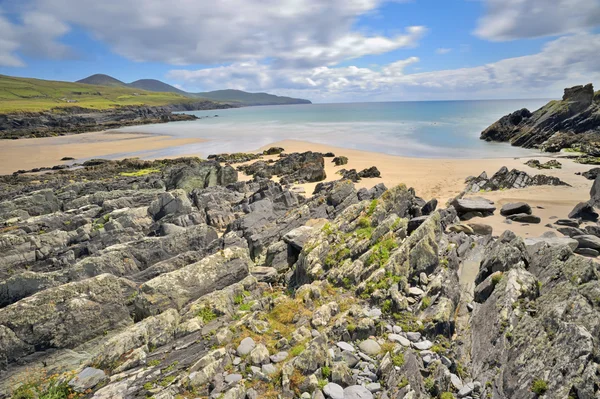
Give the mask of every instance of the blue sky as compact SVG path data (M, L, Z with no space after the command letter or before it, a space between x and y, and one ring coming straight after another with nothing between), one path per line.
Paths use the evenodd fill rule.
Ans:
M127 82L143 78L159 79L190 91L231 88L305 97L317 102L450 99L559 97L563 87L596 81L600 74L600 0L409 0L223 0L217 3L194 0L102 0L0 0L0 74L72 81L97 73L105 73Z

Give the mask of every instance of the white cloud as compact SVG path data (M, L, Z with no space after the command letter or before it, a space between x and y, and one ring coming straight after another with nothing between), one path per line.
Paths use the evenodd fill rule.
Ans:
M111 47L118 54L135 61L162 62L175 65L198 64L208 65L269 59L283 67L311 67L328 65L369 54L377 54L414 46L426 30L422 27L407 27L405 34L389 37L385 35L366 35L354 30L353 26L359 16L375 12L382 3L395 0L221 0L212 2L192 0L7 0L15 14L27 14L33 10L37 13L29 16L38 27L44 26L49 38L56 39L71 25L80 27ZM53 55L65 51L58 42L45 42ZM35 37L23 37L20 44L35 42Z
M453 50L450 48L438 48L437 50L436 48L436 53L442 55L450 53Z
M484 0L487 13L479 20L475 34L481 38L498 41L558 35L579 32L600 26L600 0Z
M70 48L56 41L59 38L69 31L69 27L51 15L33 11L27 11L20 15L20 19L17 23L9 21L3 14L0 8L0 66L17 67L21 67L25 65L17 53L18 52L34 57L40 57L56 59L65 58L71 54Z
M559 38L546 44L539 53L527 56L506 59L477 67L407 74L406 67L418 62L418 58L413 57L378 68L340 67L320 67L308 69L278 68L257 62L239 63L221 67L196 70L174 70L169 73L168 78L185 82L186 86L204 87L208 89L228 87L257 91L268 90L279 94L302 96L323 101L373 99L460 98L557 97L564 87L596 81L600 81L600 35L581 34Z

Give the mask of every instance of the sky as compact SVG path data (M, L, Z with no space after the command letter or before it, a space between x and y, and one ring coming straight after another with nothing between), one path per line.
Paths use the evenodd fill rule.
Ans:
M0 0L0 74L56 80L74 81L96 73L104 73L126 82L144 78L158 79L190 92L229 88L306 98L316 102L532 98L559 98L564 87L596 82L600 86L600 0L210 0Z

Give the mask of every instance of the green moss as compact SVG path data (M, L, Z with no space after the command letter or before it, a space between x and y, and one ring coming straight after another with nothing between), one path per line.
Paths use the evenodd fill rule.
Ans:
M365 229L366 228L370 228L371 226L371 220L367 217L360 217L358 221L358 227L361 228Z
M122 172L121 171L120 176L127 177L140 177L148 175L153 173L157 173L160 172L160 169L150 168L146 169L142 169L134 171L128 172Z
M353 333L356 329L358 327L354 324L351 323L347 325L347 330L349 333Z
M390 253L393 249L397 248L397 244L393 238L388 238L374 245L371 253L365 262L365 265L368 266L376 264L380 267L385 265L389 259Z
M408 379L407 379L404 375L398 384L398 388L402 388L406 387L409 383Z
M404 357L404 353L400 352L397 353L392 355L391 358L392 362L395 366L399 367L403 366L405 361Z
M426 296L422 299L421 306L421 310L424 310L428 308L431 304L431 298L427 296Z
M375 199L373 200L372 200L367 211L367 214L369 217L372 216L377 206L379 200Z
M429 392L432 396L437 396L438 392L438 391L435 380L431 377L427 377L423 382L425 390Z
M547 382L541 379L538 379L534 380L531 387L531 391L538 395L541 395L545 393L548 389Z
M166 373L170 372L174 370L178 363L176 360L175 362L170 365L161 371L162 373Z
M172 375L174 376L168 376L162 379L159 383L162 387L165 387L169 385L175 380L176 376Z
M329 379L331 375L331 371L329 367L325 366L321 368L321 373L323 378L327 380Z
M145 390L149 390L148 391L153 389L154 385L152 382L148 382L144 384L143 387Z
M154 360L150 360L147 364L149 366L153 367L157 366L161 363L160 360L156 359L152 359Z
M455 399L455 397L452 393L448 392L445 392L441 393L439 398L442 399Z
M501 271L500 273L494 274L491 281L493 286L495 286L501 281L503 277L503 273Z
M294 346L290 351L290 355L293 357L295 357L301 354L305 350L305 346L301 344Z
M206 308L202 308L196 313L196 317L200 319L205 323L207 323L217 318L217 315L210 309Z

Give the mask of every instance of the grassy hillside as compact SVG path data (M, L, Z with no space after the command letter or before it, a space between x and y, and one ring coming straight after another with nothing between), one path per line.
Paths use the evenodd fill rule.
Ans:
M111 86L121 86L123 87L128 85L123 82L108 75L102 74L96 74L80 80L74 83L82 83L94 85Z
M207 92L195 93L197 96L214 101L240 103L246 105L273 105L294 104L298 104L302 103L306 104L310 104L309 100L298 99L294 98L278 96L266 93L250 93L238 90L233 90L230 89L226 90L222 90Z
M166 92L175 93L186 96L190 96L189 94L175 87L165 83L158 80L150 79L143 79L127 84L127 86L144 90L156 92Z
M156 106L194 101L189 98L173 93L151 92L128 87L95 85L55 81L50 81L26 78L19 78L0 75L0 113L6 113L20 111L42 111L57 107L63 107L74 106L99 110L111 108L116 106L137 105L145 105Z

